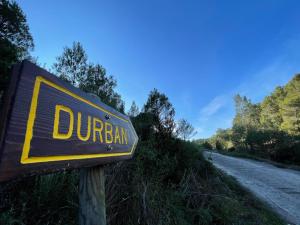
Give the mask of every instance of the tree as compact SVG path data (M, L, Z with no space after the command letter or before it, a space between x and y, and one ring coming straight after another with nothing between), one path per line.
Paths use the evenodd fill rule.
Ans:
M79 82L79 88L88 93L92 93L98 96L101 100L102 101L107 104L123 113L124 113L124 103L122 100L120 95L113 90L116 88L117 84L116 80L111 76L107 76L105 68L98 64L94 65L94 64L89 63L88 67L87 65L86 73L83 80Z
M283 101L281 107L282 112L283 122L281 126L282 129L293 135L300 135L300 74L298 74L287 84L285 88L286 92L286 96Z
M178 121L175 133L176 133L176 135L184 140L190 139L191 138L196 135L197 132L196 132L194 128L187 120L183 119L182 119Z
M139 109L135 102L136 101L133 101L131 106L128 112L127 111L127 115L129 115L131 117L136 117L139 113Z
M73 42L73 44L71 48L69 47L65 47L63 52L62 55L57 57L56 61L53 66L54 69L56 74L62 79L68 82L77 87L78 87L80 83L86 80L87 73L88 67L87 60L87 56L85 51L82 46L79 42Z
M234 119L234 123L238 124L242 124L246 126L259 126L260 122L260 105L258 104L252 104L251 102L246 96L242 97L240 95L236 95L234 99L235 103L236 113L236 115Z
M300 138L300 74L298 74L284 86L277 86L270 96L266 96L262 102L254 105L248 98L237 95L234 97L235 102L236 114L233 121L232 132L227 133L219 130L209 139L211 143L218 143L219 147L224 146L228 148L228 143L233 144L232 149L247 150L251 150L255 155L258 151L260 156L265 156L278 161L284 161L299 162L300 158L300 152L299 148ZM232 143L226 141L229 135Z
M223 150L223 144L218 140L217 140L215 145L217 150Z
M231 129L223 129L219 128L218 130L217 128L216 134L215 136L226 141L230 141L231 139L231 133L232 133Z
M250 134L249 133L256 129L259 129L260 125L260 113L261 109L259 104L252 104L250 100L245 97L241 97L240 95L236 95L235 98L236 115L233 121L232 134L232 140L234 144L243 148L248 148L253 149L253 143L248 141L253 139L249 139L246 137Z
M210 150L214 149L213 148L213 146L211 145L212 144L207 141L204 141L202 145L203 147L204 148Z
M31 36L27 22L26 17L21 9L16 2L12 1L4 0L0 0L0 76L0 100L4 90L7 85L9 75L9 71L12 65L28 57L29 55L29 51L33 49L34 45L32 36Z
M263 128L268 129L276 129L276 130L280 129L280 127L283 121L280 109L280 105L281 105L284 99L286 94L283 87L277 87L274 92L272 92L270 96L265 97L262 103L261 104L261 114L260 121L262 125Z
M114 91L117 83L112 76L107 76L105 68L98 64L88 63L88 57L82 45L78 42L74 42L72 47L65 47L63 52L61 56L57 57L57 62L54 63L53 67L57 75L62 79L68 82L86 92L94 94L98 96L101 100L101 101L123 113L124 113L124 103L122 100L120 95Z
M217 129L216 134L211 137L210 139L211 143L212 143L216 146L222 146L222 149L228 149L232 147L233 146L232 141L232 130L230 129L219 129L221 128Z
M153 114L154 118L154 124L155 128L159 133L164 134L171 135L174 130L175 126L174 118L175 114L175 111L172 105L169 101L167 96L165 94L161 93L156 89L154 89L154 90L150 92L148 99L145 105L144 106L144 112Z

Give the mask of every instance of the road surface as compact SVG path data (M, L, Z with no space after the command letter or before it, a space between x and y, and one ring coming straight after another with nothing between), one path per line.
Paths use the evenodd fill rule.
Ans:
M267 163L248 159L244 159L226 156L216 153L204 152L207 159L210 154L214 165L228 174L234 177L244 186L252 192L259 198L267 203L284 218L291 223L294 224L300 225L300 171L295 171L295 170L279 168Z

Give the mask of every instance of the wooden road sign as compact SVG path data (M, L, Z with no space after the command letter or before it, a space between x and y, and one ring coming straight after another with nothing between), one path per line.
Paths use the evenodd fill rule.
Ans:
M72 168L87 167L131 158L135 149L138 139L129 117L120 113L103 103L98 99L72 86L46 71L27 61L14 66L10 84L1 114L0 159L0 181L3 181L24 176Z

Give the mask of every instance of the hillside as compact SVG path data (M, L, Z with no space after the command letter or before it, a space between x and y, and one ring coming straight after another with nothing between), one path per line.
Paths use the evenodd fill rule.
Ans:
M245 96L236 95L234 99L235 103L236 113L233 122L232 128L228 129L219 129L214 136L206 140L197 140L196 143L203 144L209 148L215 148L219 150L224 150L228 152L252 155L288 164L293 164L300 165L300 75L296 74L286 85L276 87L272 93L264 98L262 102L257 103L253 103Z

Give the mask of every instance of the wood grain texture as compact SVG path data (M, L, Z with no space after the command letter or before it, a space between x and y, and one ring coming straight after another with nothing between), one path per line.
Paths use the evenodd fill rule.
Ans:
M8 124L9 118L11 114L12 106L13 101L14 101L16 89L19 78L21 66L21 64L17 64L13 67L11 77L8 88L7 89L4 94L3 99L4 99L2 107L0 110L0 164L1 162L1 157L5 138L6 132L6 128Z
M85 168L80 170L79 195L79 225L106 225L106 216L105 193L105 181L104 168L101 166L90 168Z
M108 163L131 158L138 140L137 136L128 116L122 114L101 102L100 100L82 91L59 79L55 76L33 64L24 60L21 64L15 66L13 70L12 78L2 112L0 144L0 182L11 179L20 178L30 175L45 173L74 168L87 167ZM58 139L54 137L54 127L56 108L57 105L62 105L72 110L74 123L71 136L66 139ZM88 121L88 117L100 119L104 125L110 122L113 130L111 134L114 138L112 143L109 143L109 134L107 134L107 140L105 140L105 129L95 134L96 140L93 140L93 130L90 130L91 133L87 141L80 140L76 129L80 128L80 132L82 136L86 136L89 130ZM60 110L58 129L61 134L66 134L70 127L71 115ZM116 127L123 128L127 133L127 140L118 140ZM81 114L81 126L79 127L78 122L79 114ZM103 140L100 139L100 132Z

